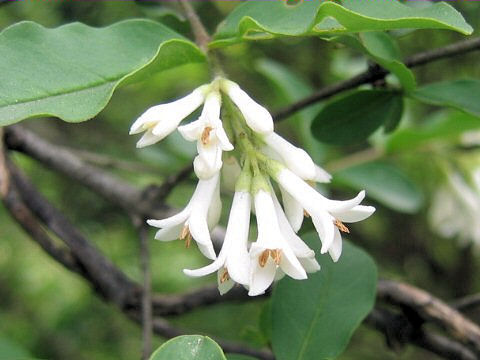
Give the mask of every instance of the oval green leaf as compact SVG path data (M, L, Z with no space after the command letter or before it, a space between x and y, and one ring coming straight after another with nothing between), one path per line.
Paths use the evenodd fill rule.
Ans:
M411 94L412 97L427 104L452 107L462 111L466 112L475 116L480 117L480 103L479 99L480 93L480 81L475 79L463 79L461 80L445 81L431 84L421 87Z
M335 173L333 177L333 181L338 184L344 185L359 190L365 189L368 197L376 200L382 204L394 210L405 213L414 213L418 211L422 205L424 198L422 193L416 185L398 168L390 164L382 162L372 162L348 168Z
M90 119L104 108L118 85L141 70L160 71L188 63L205 61L204 56L195 45L170 29L156 22L145 20L126 20L104 28L95 28L79 23L73 23L53 29L48 29L32 22L22 22L5 29L0 35L0 68L3 72L0 87L0 126L8 125L30 117L43 116L55 116L69 122L77 122Z
M210 46L215 47L226 46L245 40L267 39L282 36L303 36L320 35L325 36L368 31L397 29L402 28L416 28L451 29L468 35L474 30L465 21L460 13L448 4L441 2L426 8L417 9L407 6L396 0L359 1L355 0L344 0L339 3L328 1L302 1L296 5L288 5L286 1L248 1L234 9L219 27Z
M150 360L227 360L222 350L216 342L206 336L194 335L186 335L173 338L165 343L152 354Z
M416 85L415 78L412 72L401 60L400 50L399 50L398 45L390 35L384 32L366 32L360 34L360 40L367 54L375 61L384 68L388 70L396 76L404 89L408 92L413 91Z
M318 234L308 234L303 237L314 249L321 267L320 271L314 274L310 274L308 280L300 281L286 278L279 282L273 292L272 305L272 312L273 334L272 343L275 355L278 360L313 360L332 359L338 356L346 347L354 331L371 310L375 301L377 274L375 263L365 252L345 241L342 255L337 263L333 263L327 255L320 255Z
M403 113L403 100L401 94L389 91L381 90L358 90L335 98L328 102L324 107L317 115L312 124L312 133L319 141L335 145L346 145L358 143L364 141L376 130L383 124L389 125L398 123Z

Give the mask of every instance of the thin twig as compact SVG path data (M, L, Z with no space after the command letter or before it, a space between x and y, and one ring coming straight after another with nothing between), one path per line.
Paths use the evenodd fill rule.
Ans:
M200 19L196 13L189 0L178 0L184 11L185 15L189 22L191 26L195 39L195 41L202 51L206 53L208 50L208 44L210 40L210 37Z
M465 312L471 310L480 306L480 294L476 293L478 294L474 294L463 297L459 299L457 299L451 302L450 305L460 311Z
M298 101L286 107L275 112L274 117L275 121L279 121L288 117L294 113L306 107L344 91L355 88L363 84L372 83L385 77L389 73L384 69L376 65L371 67L366 71L356 76L344 81L331 85L329 85ZM436 49L418 53L409 57L405 61L405 65L411 68L441 59L451 57L480 49L480 37L462 41Z

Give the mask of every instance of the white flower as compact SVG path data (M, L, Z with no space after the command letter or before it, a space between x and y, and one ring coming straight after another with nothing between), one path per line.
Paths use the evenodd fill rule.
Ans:
M435 193L430 211L430 222L432 227L436 232L445 237L449 237L458 236L460 240L464 242L473 241L480 245L480 226L478 222L480 218L480 170L473 171L473 186L468 185L459 173L452 173L448 175L447 182Z
M179 131L186 140L191 141L197 141L197 150L199 155L194 159L194 166L195 172L200 179L205 179L210 177L221 169L222 165L222 151L229 151L233 150L233 146L230 142L223 127L220 119L221 97L219 91L211 91L206 97L205 104L199 119L189 124L178 127Z
M271 114L262 106L257 103L244 91L235 82L225 79L219 79L221 88L235 104L241 112L244 117L247 124L254 131L261 134L267 134L273 132L273 120Z
M319 193L308 184L288 169L280 165L280 166L272 171L272 175L282 188L300 203L310 216L322 242L321 254L325 253L330 250L334 253L333 259L338 261L341 251L341 238L337 232L338 229L348 233L348 229L342 222L355 222L363 220L370 216L375 211L375 207L359 205L366 193L362 190L356 197L350 200L343 201L331 200L326 198Z
M137 143L137 147L139 148L154 144L167 136L175 130L182 120L199 107L204 101L206 95L210 88L210 85L204 85L197 88L190 94L182 98L172 102L151 107L140 116L132 125L130 131L130 135L146 131L145 133Z
M199 180L194 193L187 206L179 213L171 217L160 220L148 220L147 223L152 226L162 228L156 233L155 238L162 241L169 241L179 239L185 239L188 247L192 237L195 240L201 252L208 258L215 259L216 255L214 251L210 235L210 230L218 221L221 209L221 203L219 197L219 173L207 180Z
M223 245L218 257L214 262L202 268L194 270L185 269L184 274L195 277L202 276L218 271L218 284L221 295L231 289L235 282L248 286L249 282L249 274L250 260L247 247L250 221L251 197L249 191L237 191L234 196Z
M295 279L307 279L307 274L291 248L280 229L274 204L271 194L264 190L260 189L255 195L254 200L258 229L258 234L257 241L252 244L250 250L251 265L250 268L250 281L249 296L255 296L261 294L269 287L274 280L278 268L291 277Z
M276 133L272 133L264 137L267 146L263 147L262 152L269 157L280 162L301 178L310 182L316 182L325 183L330 182L331 178L330 174L320 167L316 165L306 151L293 145ZM304 208L293 197L280 186L285 213L294 231L297 232L301 227L304 217Z
M280 157L282 163L284 164L292 171L304 180L314 180L317 172L315 164L306 151L293 145L289 142L277 134L273 132L264 137L264 140L271 151L279 155L273 159Z
M295 232L292 228L278 200L275 195L273 197L275 209L277 214L277 218L279 223L280 229L284 235L289 245L303 267L307 273L311 273L316 272L320 270L320 266L315 258L315 252L307 246L304 242Z

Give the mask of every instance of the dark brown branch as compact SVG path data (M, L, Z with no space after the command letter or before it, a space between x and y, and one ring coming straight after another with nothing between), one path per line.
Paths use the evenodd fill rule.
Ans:
M275 121L279 121L288 117L298 111L306 107L344 91L352 89L364 84L371 83L384 78L389 73L384 69L376 65L371 67L366 71L352 78L323 88L301 100L275 112L274 117ZM480 37L465 40L436 49L423 52L408 57L405 61L406 66L411 68L441 59L451 57L480 49Z
M103 170L88 164L68 149L48 142L30 131L20 126L16 125L5 129L5 141L9 149L22 152L41 162L48 167L73 179L86 186L111 202L120 206L125 209L128 213L132 213L142 217L161 218L165 216L166 212L165 208L158 206L158 202L153 202L150 196L146 199L146 195L143 190L134 187ZM165 194L159 194L157 191L157 195L167 196ZM152 187L148 191L152 191Z
M185 15L189 22L191 26L195 39L195 41L202 51L207 52L208 48L208 44L210 40L210 37L200 19L196 13L189 0L178 0L184 11Z
M22 200L37 218L41 221L66 244L85 272L81 273L92 283L97 291L108 300L113 302L121 308L125 307L130 299L134 298L141 290L136 284L127 278L125 274L116 267L105 257L65 218L63 214L50 204L19 171L16 167L10 164L9 168L12 180L19 191Z
M451 360L476 360L477 356L469 349L461 344L444 336L431 332L427 332L421 328L415 328L404 315L396 314L384 309L375 308L369 315L366 320L366 324L385 334L387 345L395 350L399 349L408 343L414 344L443 358Z
M456 310L449 306L444 302L425 291L408 284L387 280L379 280L377 288L377 294L378 298L392 304L402 307L411 311L423 321L431 321L438 324L446 330L455 338L459 341L472 347L477 354L480 354L480 327L465 317Z

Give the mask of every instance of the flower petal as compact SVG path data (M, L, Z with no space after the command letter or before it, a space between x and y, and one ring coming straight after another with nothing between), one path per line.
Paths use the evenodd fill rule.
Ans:
M197 245L200 251L203 255L209 259L214 260L216 259L216 256L212 243L206 244L206 245L197 242Z
M342 240L340 231L337 229L335 229L334 240L331 247L328 249L329 254L334 262L338 261L342 252Z
M141 138L140 138L136 144L137 149L138 148L142 148L147 146L152 145L160 141L162 139L157 136L153 134L151 129L148 129Z
M312 221L319 235L320 239L322 243L321 252L322 254L326 253L332 244L334 239L334 232L335 228L332 216L325 211L318 211L311 215Z
M186 208L179 213L167 218L158 220L152 219L147 220L148 225L153 226L153 227L164 228L176 226L184 223L187 219L189 215L190 211L189 207L187 206Z
M264 137L265 142L276 152L278 153L287 167L301 178L307 180L313 180L316 176L316 168L313 161L306 151L293 145L282 137L273 132Z
M280 189L282 197L285 214L294 232L298 232L302 225L304 217L304 210L301 204L286 191L280 185Z
M332 215L337 219L343 222L356 222L361 221L367 218L373 214L376 210L374 207L370 206L357 205L351 209L341 212L331 212Z
M183 224L181 224L176 226L164 228L157 231L155 235L155 239L157 240L164 241L171 241L179 239L179 237L183 227Z
M301 280L307 278L307 274L301 264L297 258L294 254L293 251L288 248L283 248L281 261L280 262L280 267L286 274L294 279Z
M316 257L306 257L304 258L300 258L298 259L303 267L307 273L313 273L319 271L321 268L316 259L314 258Z
M221 84L222 89L236 105L243 115L249 127L256 132L263 134L267 134L273 132L273 120L271 114L262 106L257 103L244 91L235 83L229 80L222 79Z
M193 277L199 277L207 275L212 273L220 269L224 265L225 257L220 255L215 261L208 265L201 268L195 269L196 270L184 269L183 272L187 275Z
M265 265L266 266L261 267L258 262L258 258L252 258L252 262L256 262L252 267L252 272L250 278L250 288L248 294L250 296L256 296L264 293L267 288L271 285L275 277L276 270L276 266L273 260L269 258Z
M200 139L204 128L204 122L201 118L199 119L194 121L188 124L181 126L178 127L178 130L184 139L188 141L194 141Z

